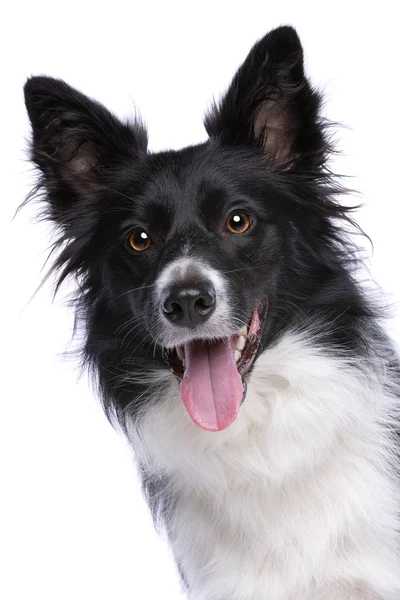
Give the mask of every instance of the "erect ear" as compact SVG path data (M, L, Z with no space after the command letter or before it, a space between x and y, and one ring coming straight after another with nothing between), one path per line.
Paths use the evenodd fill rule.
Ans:
M252 48L245 61L236 74L228 90L219 105L212 108L205 120L205 126L210 137L220 139L225 143L257 146L273 166L281 170L298 169L316 169L323 164L325 151L323 131L319 114L320 98L317 92L312 89L304 73L302 46L295 30L286 26L271 31Z
M139 122L131 124L121 122L99 103L90 99L60 80L42 76L30 78L24 86L25 100L33 131L31 150L31 156L43 175L41 182L45 187L51 208L51 217L62 224L75 208L86 206L95 202L104 179L112 168L122 161L135 161L146 152L147 142L147 133Z

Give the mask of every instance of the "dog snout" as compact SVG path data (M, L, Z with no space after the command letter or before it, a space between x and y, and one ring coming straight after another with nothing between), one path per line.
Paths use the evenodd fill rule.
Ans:
M204 281L193 284L184 283L171 285L165 289L162 295L161 306L164 316L172 323L178 326L194 329L195 327L204 323L208 320L214 311L216 306L216 294L213 285L207 281Z

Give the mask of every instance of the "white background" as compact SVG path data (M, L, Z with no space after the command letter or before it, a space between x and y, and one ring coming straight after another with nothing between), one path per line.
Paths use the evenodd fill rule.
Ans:
M1 477L0 548L0 596L5 600L132 600L179 599L180 587L166 546L156 535L138 485L128 445L107 423L86 380L73 361L61 355L69 346L73 318L60 295L52 305L50 281L29 301L42 277L42 269L50 239L48 226L31 222L36 209L29 205L12 221L12 216L32 183L32 174L24 153L29 128L23 105L22 86L28 75L42 73L60 77L106 104L120 116L132 115L136 106L149 124L151 149L178 147L206 139L201 116L214 94L218 97L253 43L269 29L280 24L294 24L305 46L308 71L313 81L326 90L326 112L331 119L350 126L339 131L338 142L343 154L335 165L342 173L355 176L347 184L360 191L365 205L358 218L375 243L371 270L386 292L394 315L399 313L399 174L398 28L394 2L189 2L106 2L33 2L14 2L2 10L0 115L1 121L1 316L2 352L0 442ZM400 341L399 318L388 324L395 338Z

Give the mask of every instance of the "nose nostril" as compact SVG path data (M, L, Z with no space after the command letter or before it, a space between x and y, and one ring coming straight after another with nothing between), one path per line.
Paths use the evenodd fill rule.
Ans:
M173 313L178 312L182 310L179 304L175 302L164 303L164 312L169 313Z
M184 311L181 305L177 302L173 301L168 301L170 302L165 302L163 306L163 312L167 315L173 320L178 320L183 317Z
M210 296L204 296L206 297L201 297L196 300L194 304L194 308L197 313L200 314L204 315L208 313L212 307L214 303L214 299Z

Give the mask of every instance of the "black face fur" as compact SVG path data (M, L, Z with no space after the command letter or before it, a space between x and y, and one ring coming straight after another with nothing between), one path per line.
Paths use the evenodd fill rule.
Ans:
M271 343L282 329L294 324L304 328L308 322L334 322L336 327L326 330L326 343L348 349L359 343L354 323L365 314L364 303L346 269L352 252L341 233L341 223L348 221L347 211L334 200L339 190L326 167L330 149L320 110L320 97L304 77L302 48L294 30L284 26L270 33L254 46L219 105L214 107L204 120L210 141L181 150L151 154L146 151L147 135L142 123L121 123L103 107L60 81L45 77L31 77L25 87L26 104L33 128L32 157L41 174L38 188L44 192L47 216L60 227L59 254L56 263L60 284L69 274L78 277L78 309L86 330L85 360L96 368L107 414L116 414L121 423L145 401L146 369L167 369L163 348L168 345L159 317L158 298L154 292L158 276L166 266L186 252L220 272L227 283L226 297L232 320L232 334L240 322L249 322L257 302L268 302L268 313L258 353ZM250 216L250 228L242 234L231 234L226 227L228 217L236 211ZM131 233L145 230L151 241L149 248L139 253L128 244Z

